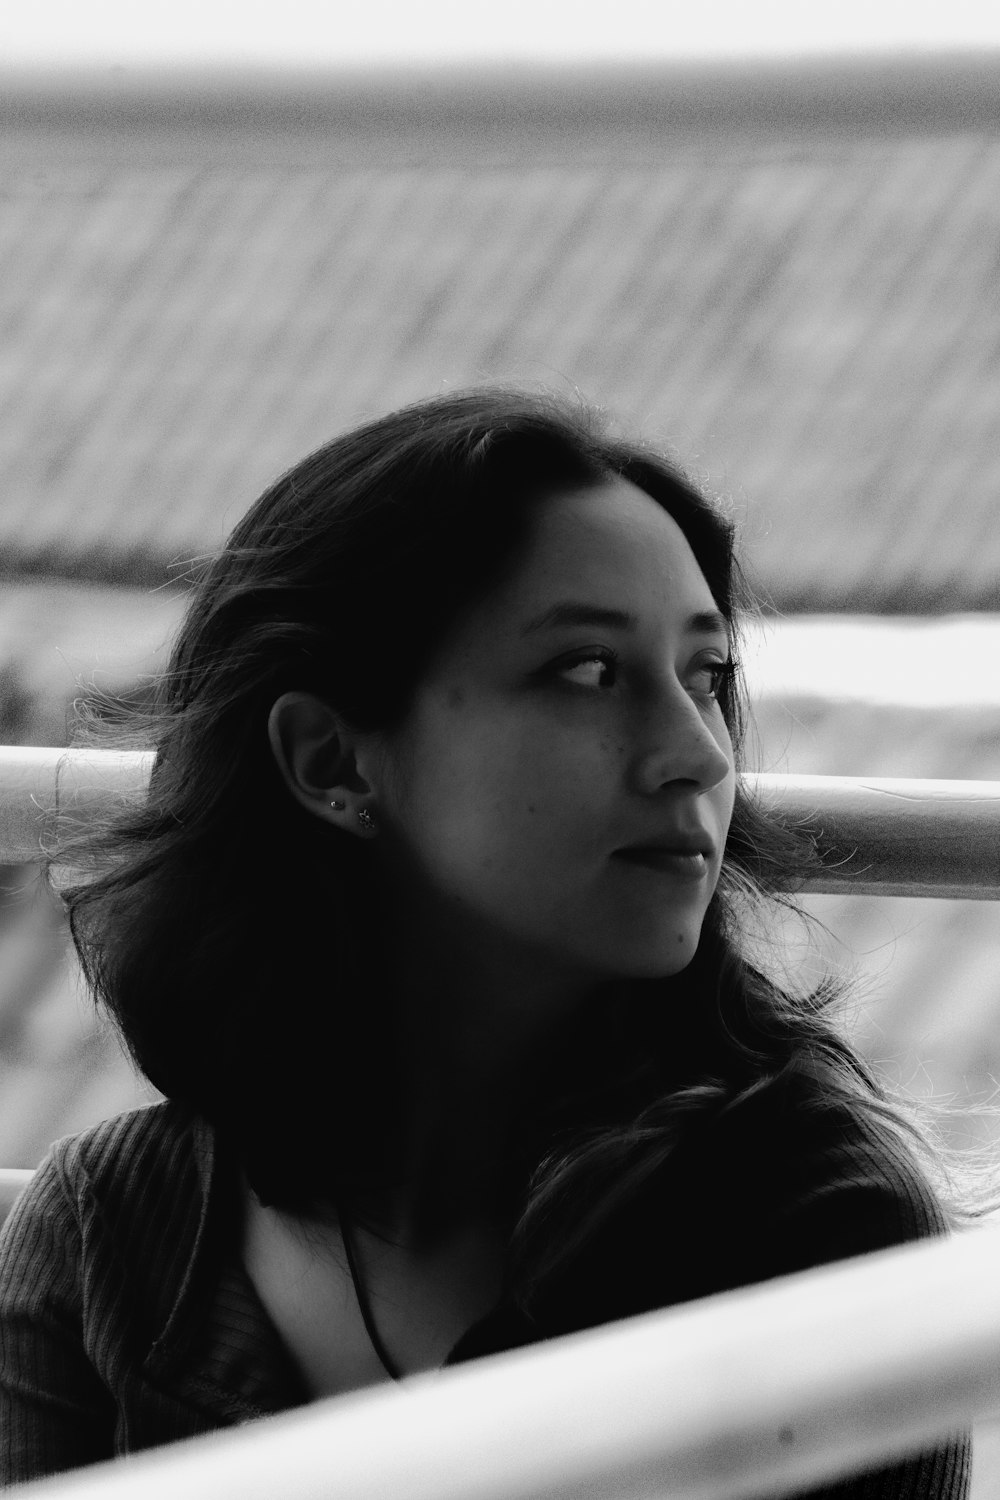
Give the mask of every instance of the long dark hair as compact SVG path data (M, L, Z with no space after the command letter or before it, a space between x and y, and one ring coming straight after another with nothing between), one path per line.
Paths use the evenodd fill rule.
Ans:
M541 395L490 388L432 399L377 420L321 447L268 488L201 573L154 703L113 730L157 751L147 800L88 833L60 855L88 872L63 891L84 975L119 1027L139 1068L165 1096L190 1103L230 1141L261 1200L299 1213L321 1213L382 1181L401 1095L385 1042L393 999L381 962L380 910L365 842L345 837L295 805L279 776L266 740L267 711L281 693L300 688L322 695L359 727L388 728L402 720L426 661L464 609L481 597L516 559L536 504L548 494L623 476L665 508L684 531L719 607L737 634L744 597L729 518L674 463L617 432L594 410ZM644 1003L648 982L615 1009L623 1034L612 1066L605 1033L597 1069L581 1021L579 1054L563 1061L544 1110L526 1130L511 1180L522 1302L665 1157L690 1117L732 1101L807 1055L827 1090L895 1125L876 1085L824 1016L823 995L795 998L753 965L745 938L758 913L814 858L809 840L773 822L739 788L720 881L693 964L672 981L668 1049ZM740 760L745 725L739 672L726 687L721 705Z

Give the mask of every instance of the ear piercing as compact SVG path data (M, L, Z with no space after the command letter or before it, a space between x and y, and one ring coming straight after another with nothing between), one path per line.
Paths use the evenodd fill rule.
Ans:
M373 834L377 828L376 820L366 807L361 807L357 815L359 825L366 834ZM339 800L331 800L329 806L336 811L343 811L346 807L346 802Z

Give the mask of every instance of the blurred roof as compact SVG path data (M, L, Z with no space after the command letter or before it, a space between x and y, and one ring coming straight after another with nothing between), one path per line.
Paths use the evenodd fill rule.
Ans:
M500 379L583 392L674 449L684 464L732 497L757 577L783 610L919 611L1000 608L1000 440L1000 307L996 294L1000 234L1000 69L995 58L767 70L614 70L555 81L543 72L466 82L293 80L82 83L76 88L8 80L4 211L0 219L0 554L6 574L43 573L120 583L159 583L183 560L213 548L267 481L338 430L399 403L467 383Z

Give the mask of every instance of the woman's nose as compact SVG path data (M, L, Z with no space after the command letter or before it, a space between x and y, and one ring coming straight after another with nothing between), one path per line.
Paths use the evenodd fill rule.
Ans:
M698 791L708 791L726 778L733 768L732 745L720 711L713 708L708 717L696 700L682 687L667 696L647 722L645 743L638 760L638 775L642 792L655 793L671 782L683 782L694 785Z

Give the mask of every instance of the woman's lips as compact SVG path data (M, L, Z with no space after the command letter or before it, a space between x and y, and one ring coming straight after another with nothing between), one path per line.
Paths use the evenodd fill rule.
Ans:
M689 880L699 880L707 874L709 864L703 851L633 846L615 851L615 858L665 874Z

